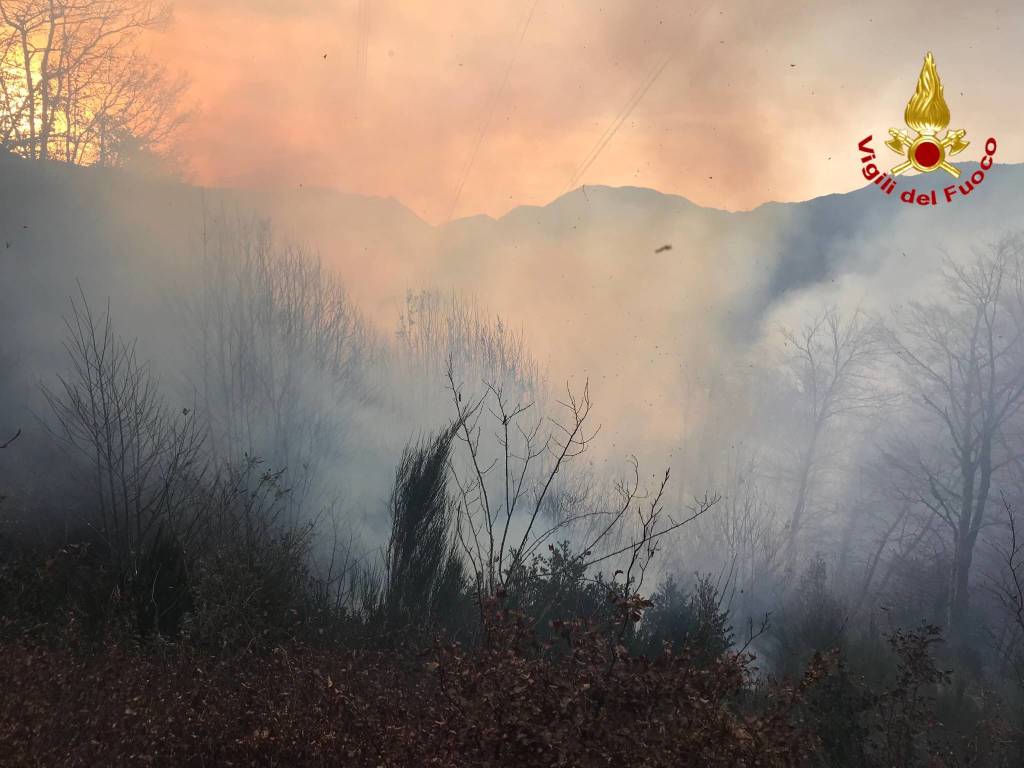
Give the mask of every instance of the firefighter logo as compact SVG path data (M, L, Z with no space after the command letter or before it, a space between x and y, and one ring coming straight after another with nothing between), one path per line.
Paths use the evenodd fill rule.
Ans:
M960 176L960 170L946 159L956 155L967 147L969 142L965 141L966 130L948 130L942 138L937 135L948 127L950 120L950 113L943 94L943 87L937 71L933 56L930 51L925 58L914 94L908 103L904 115L906 125L918 135L914 138L902 129L889 128L890 139L884 144L906 160L891 169L890 174L895 177L912 168L922 172L931 172L941 168L955 178Z

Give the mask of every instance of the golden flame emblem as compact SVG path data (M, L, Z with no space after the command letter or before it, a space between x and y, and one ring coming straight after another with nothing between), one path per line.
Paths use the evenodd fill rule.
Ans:
M936 136L949 125L950 115L932 53L927 52L915 91L905 109L904 118L908 127L919 135L913 139L903 129L890 128L889 133L892 138L885 142L890 149L905 158L904 162L891 169L891 175L896 176L908 170L912 167L921 172L930 172L941 168L958 179L960 170L948 162L947 157L956 155L968 146L970 142L964 141L966 130L949 130L941 140Z

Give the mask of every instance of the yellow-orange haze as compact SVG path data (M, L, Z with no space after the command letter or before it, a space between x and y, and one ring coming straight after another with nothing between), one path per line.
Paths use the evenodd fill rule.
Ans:
M1022 91L1024 12L1012 4L940 2L746 2L591 0L178 0L173 26L152 41L159 59L192 78L192 96L202 109L183 137L181 150L194 182L236 186L306 185L396 197L431 223L480 212L498 216L517 204L548 202L565 190L605 132L668 56L667 65L577 183L647 186L685 196L702 205L741 210L768 200L804 199L861 185L856 143L900 123L926 50L933 50L952 114L951 127L965 128L978 148L989 134L1000 138L1000 161L1019 161L1022 133L1018 111Z

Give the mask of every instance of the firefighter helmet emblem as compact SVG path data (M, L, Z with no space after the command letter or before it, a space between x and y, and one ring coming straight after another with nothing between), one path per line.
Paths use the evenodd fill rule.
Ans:
M937 135L948 127L950 119L950 113L943 94L943 87L937 72L933 56L930 51L926 56L914 94L908 103L904 114L906 125L918 135L914 138L902 129L890 128L889 133L892 138L885 142L890 149L906 159L891 169L892 176L897 176L912 168L922 172L930 172L941 168L958 179L960 170L946 160L962 151L970 144L964 140L965 130L948 130L942 138Z

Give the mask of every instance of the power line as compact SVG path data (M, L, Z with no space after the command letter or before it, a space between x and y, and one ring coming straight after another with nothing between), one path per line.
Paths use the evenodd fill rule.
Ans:
M573 188L597 159L630 115L659 77L672 59L674 54L670 53L658 64L653 68L651 72L632 94L629 99L598 140L570 178L565 190L566 193ZM709 0L700 11L695 20L695 25L704 17L715 0Z
M358 0L357 21L358 34L356 56L356 96L355 101L357 118L363 102L367 72L369 27L369 0Z
M604 132L590 152L571 177L565 191L570 191L598 157L645 95L667 66L673 56L669 55L664 58L661 63L654 68L633 94L615 119Z
M481 125L469 157L464 167L447 217L448 222L452 219L459 203L464 187L473 167L480 148L492 122L498 104L503 94L522 45L538 4L540 0L533 0L527 15L511 57L507 65L500 85L492 98L486 119Z

